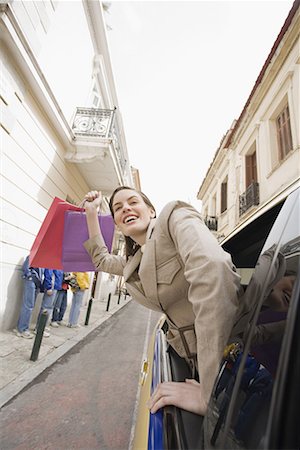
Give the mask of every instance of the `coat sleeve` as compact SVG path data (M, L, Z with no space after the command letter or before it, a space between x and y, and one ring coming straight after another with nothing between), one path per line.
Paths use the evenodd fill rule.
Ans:
M96 270L122 276L124 267L126 263L125 257L110 254L101 235L98 235L84 242L84 246L91 257Z
M184 275L189 285L188 298L192 305L195 316L195 330L197 342L197 356L201 387L204 399L208 402L219 367L224 349L227 343L238 307L238 294L240 290L240 277L236 272L229 254L223 250L213 235L203 222L200 215L193 207L185 206L174 209L169 218L168 227L171 237L184 264Z
M52 269L45 269L44 274L44 280L43 287L45 291L53 289L53 285L52 281L53 271Z

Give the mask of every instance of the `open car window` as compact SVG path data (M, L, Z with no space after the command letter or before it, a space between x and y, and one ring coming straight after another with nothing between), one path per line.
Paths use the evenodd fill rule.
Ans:
M204 448L256 449L268 448L268 432L271 420L270 411L274 411L272 405L276 404L277 386L282 376L282 347L287 330L293 333L294 319L291 315L292 304L299 301L295 292L299 270L300 241L299 230L299 196L296 192L288 198L278 216L270 234L266 240L252 276L242 299L244 308L243 313L236 324L235 337L227 348L221 370L214 388L208 412L203 424L204 438Z

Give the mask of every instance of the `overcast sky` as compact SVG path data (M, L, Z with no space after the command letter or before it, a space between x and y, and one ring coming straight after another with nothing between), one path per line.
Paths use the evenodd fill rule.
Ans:
M201 203L196 198L200 186L223 136L240 114L276 38L292 6L293 1L209 1L112 1L107 20L112 30L107 32L120 110L122 115L131 165L139 169L142 189L150 198L159 212L167 201L178 199L188 201L201 210Z

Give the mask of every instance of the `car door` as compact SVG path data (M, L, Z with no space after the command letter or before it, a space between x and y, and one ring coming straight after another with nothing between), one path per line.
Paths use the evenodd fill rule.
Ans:
M213 390L207 414L204 420L202 432L204 448L233 449L263 449L300 448L298 416L300 383L299 366L300 355L299 346L299 258L300 252L299 213L299 189L289 196L278 215L264 246L242 300L247 306L245 315L240 322L242 326L239 333L226 349L223 362Z

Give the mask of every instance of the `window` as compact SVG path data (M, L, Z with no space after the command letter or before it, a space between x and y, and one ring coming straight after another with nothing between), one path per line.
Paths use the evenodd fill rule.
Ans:
M221 185L221 213L222 213L227 210L227 179L223 181Z
M276 125L277 135L279 154L279 160L283 160L286 156L292 149L292 138L290 120L289 108L287 104L280 114L276 117Z
M246 188L248 188L252 183L257 182L257 166L256 155L256 151L255 151L250 155L246 155L245 166L246 164Z

